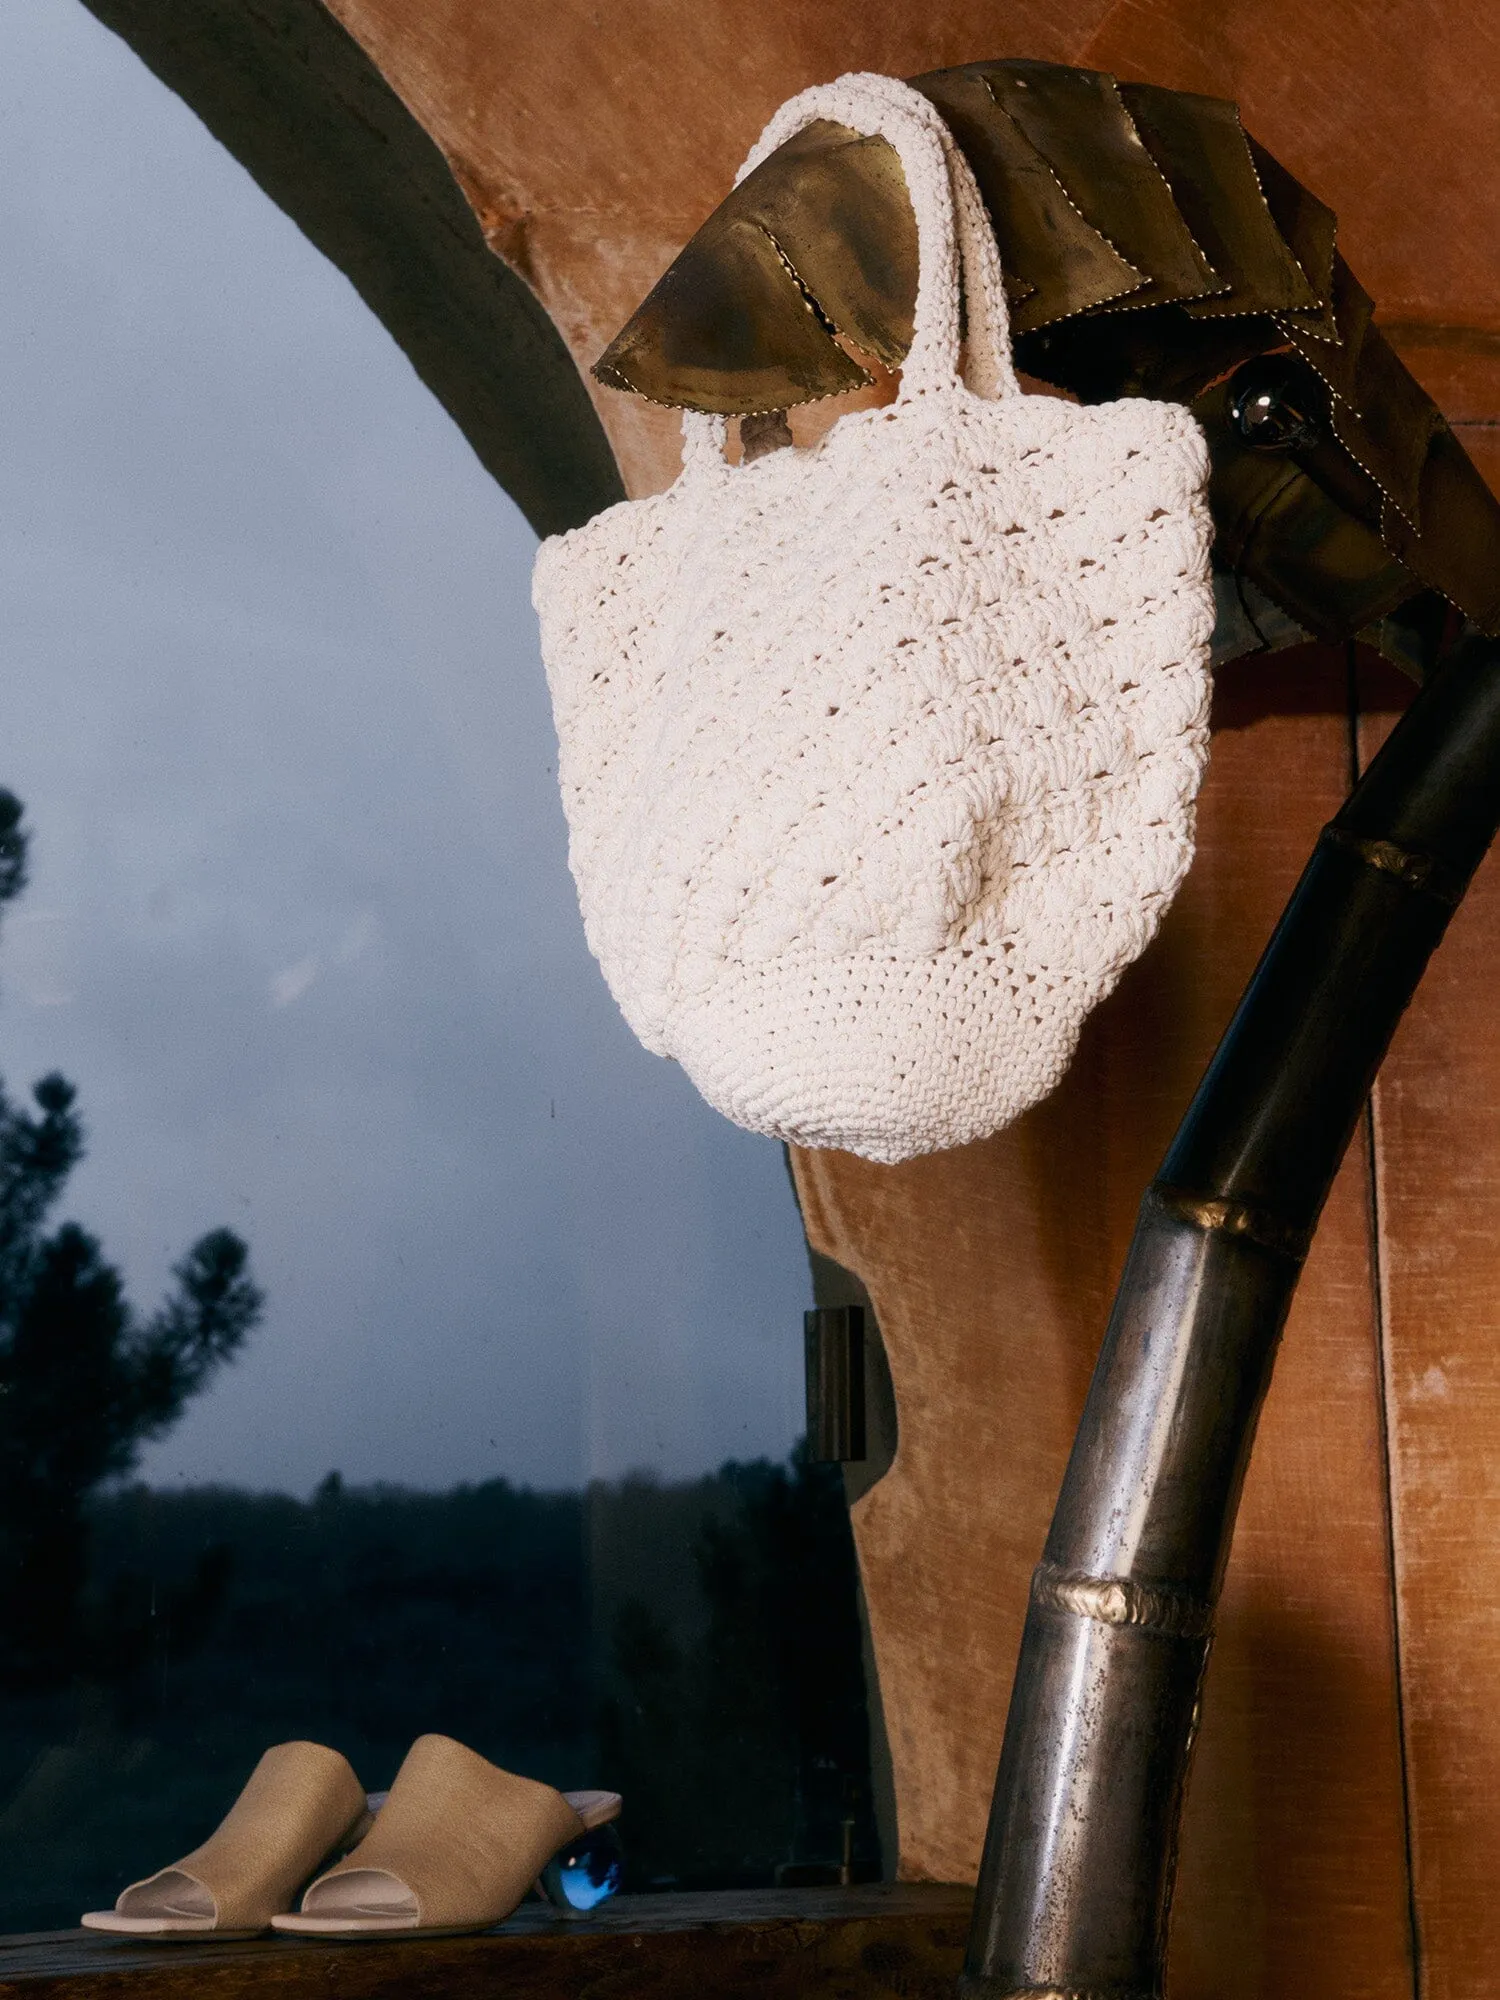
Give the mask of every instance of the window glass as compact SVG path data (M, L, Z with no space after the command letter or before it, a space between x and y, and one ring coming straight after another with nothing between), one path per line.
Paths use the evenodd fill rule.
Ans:
M0 911L0 1048L7 1178L0 1200L0 1584L15 1615L0 1638L0 1929L64 1927L205 1836L267 1744L296 1736L334 1743L380 1788L415 1735L434 1728L553 1784L619 1786L633 1883L729 1883L875 1856L852 1554L838 1473L797 1461L807 1257L780 1151L710 1113L678 1072L634 1044L585 948L573 895L528 584L534 536L356 295L171 94L73 0L0 13L0 373L7 415L0 465L0 609L6 648L0 783L25 804L28 882Z

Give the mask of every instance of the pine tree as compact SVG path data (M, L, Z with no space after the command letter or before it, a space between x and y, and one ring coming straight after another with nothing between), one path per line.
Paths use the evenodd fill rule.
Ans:
M215 1371L234 1358L262 1310L262 1295L250 1277L246 1244L226 1228L205 1234L174 1269L172 1291L149 1320L138 1316L98 1241L72 1221L48 1232L45 1225L85 1147L73 1085L54 1072L33 1086L33 1108L11 1100L0 1080L0 1601L8 1608L0 1630L0 1684L35 1687L78 1674L107 1673L108 1634L87 1632L80 1614L88 1561L87 1500L103 1483L130 1471L143 1444L167 1431ZM0 789L0 904L18 895L25 882L27 838L19 800Z

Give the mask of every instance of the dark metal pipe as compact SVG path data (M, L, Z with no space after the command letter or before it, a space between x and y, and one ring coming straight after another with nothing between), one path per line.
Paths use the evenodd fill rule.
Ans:
M1470 639L1431 678L1319 842L1143 1204L1030 1599L960 1992L968 2000L1154 2000L1161 1990L1179 1822L1204 1669L1243 1479L1281 1332L1315 1225L1393 1032L1469 880L1500 826L1500 644Z

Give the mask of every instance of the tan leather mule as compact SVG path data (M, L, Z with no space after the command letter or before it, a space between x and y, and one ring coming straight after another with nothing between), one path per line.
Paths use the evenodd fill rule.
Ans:
M299 1888L327 1857L360 1836L367 1813L366 1795L350 1765L337 1751L311 1742L291 1742L268 1748L223 1822L206 1842L176 1863L124 1889L112 1910L85 1913L83 1926L119 1935L153 1939L254 1936L289 1907Z
M449 1737L426 1734L412 1746L370 1831L354 1850L310 1885L297 1913L273 1918L277 1932L343 1938L450 1935L487 1929L511 1914L552 1856L587 1831L617 1817L622 1805L618 1793L599 1791L565 1793L498 1768Z

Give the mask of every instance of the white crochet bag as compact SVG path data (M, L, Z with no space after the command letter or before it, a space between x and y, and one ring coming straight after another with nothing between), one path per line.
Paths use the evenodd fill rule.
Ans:
M795 96L771 121L740 177L811 120L826 119L890 140L901 161L920 232L915 335L894 404L847 415L810 449L785 448L735 468L724 459L725 420L685 413L683 473L667 493L618 505L540 547L533 584L560 745L560 779L587 938L629 1023L648 1049L678 1059L706 1098L739 1124L796 1142L894 1161L989 1135L1056 1086L1084 1019L1148 943L1191 861L1194 799L1206 757L1211 590L1202 434L1181 406L1136 398L1088 407L1022 392L1014 375L998 254L971 172L928 100L892 78L855 74ZM968 382L960 377L960 253L968 307Z

